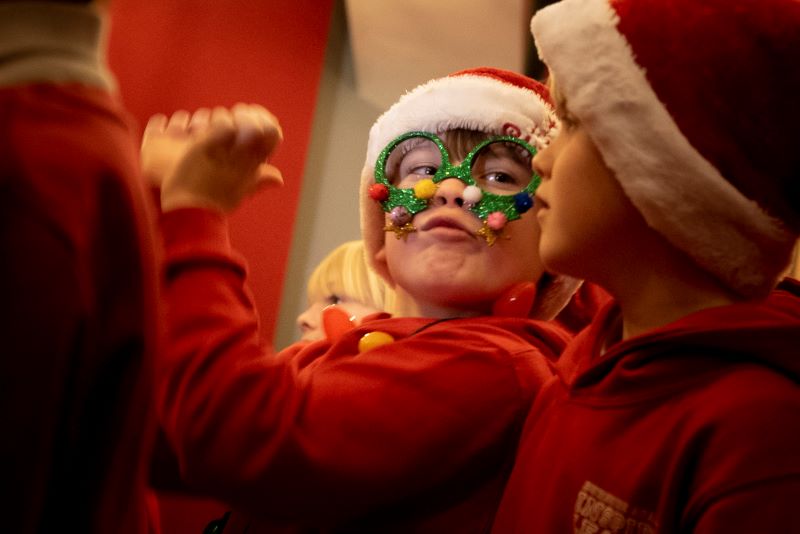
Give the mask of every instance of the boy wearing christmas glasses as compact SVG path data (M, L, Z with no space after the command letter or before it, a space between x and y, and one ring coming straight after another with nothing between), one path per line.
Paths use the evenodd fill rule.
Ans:
M328 340L295 345L274 356L259 337L256 315L247 294L244 264L230 250L224 213L235 207L263 179L281 181L278 173L259 165L280 140L276 119L255 105L215 111L192 121L185 114L151 121L143 149L146 162L185 151L173 170L143 169L162 178L162 227L166 244L169 353L159 367L159 405L163 427L178 456L187 484L224 500L251 518L248 532L285 526L381 532L483 532L490 526L512 459L524 415L571 333L553 324L534 320L554 318L573 292L575 281L545 275L536 251L539 227L530 209L537 179L531 170L531 156L551 140L556 124L546 88L531 79L496 69L473 69L430 82L410 92L378 119L371 131L362 184L362 229L369 263L405 297L409 317L374 316L355 327L328 316ZM178 150L183 135L189 147Z

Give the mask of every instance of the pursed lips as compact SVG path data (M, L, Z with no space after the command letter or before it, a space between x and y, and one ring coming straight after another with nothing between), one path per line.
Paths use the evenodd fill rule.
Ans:
M457 230L465 233L471 236L475 236L475 232L470 230L465 224L453 218L441 216L435 216L424 223L421 228L422 231L430 231L439 228L443 228Z

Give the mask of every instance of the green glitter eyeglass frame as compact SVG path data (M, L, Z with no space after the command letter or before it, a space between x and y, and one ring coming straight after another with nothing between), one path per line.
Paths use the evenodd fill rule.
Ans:
M427 208L429 201L417 197L413 189L395 187L387 178L385 167L388 157L395 148L406 140L416 137L421 137L432 141L438 148L442 157L441 165L430 179L437 185L445 179L456 178L468 185L477 186L471 172L474 157L487 145L498 142L509 142L518 145L528 151L532 158L537 153L536 149L523 139L511 136L492 136L482 141L471 150L460 164L452 165L449 152L441 139L434 134L422 131L412 131L399 136L389 143L380 153L376 163L374 176L376 183L384 185L388 190L388 199L379 202L386 213L401 205L413 216ZM509 221L517 219L532 206L532 197L542 180L532 169L531 180L525 188L513 195L501 195L482 190L481 200L468 208L481 219L485 221L490 213L502 212Z

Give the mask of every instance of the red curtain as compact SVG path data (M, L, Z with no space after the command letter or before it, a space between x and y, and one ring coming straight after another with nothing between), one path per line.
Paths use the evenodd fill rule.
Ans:
M121 95L126 105L142 127L153 113L220 105L229 106L240 101L262 104L279 117L284 133L284 142L273 162L281 168L285 181L285 188L265 192L245 204L231 220L233 244L247 257L250 265L250 281L261 316L263 333L271 339L276 321L294 222L331 17L332 0L161 0L145 2L138 0L113 0L110 5L112 20L108 60L119 82ZM226 508L212 501L172 498L162 499L162 529L165 534L200 533L207 522Z
M283 128L285 140L274 161L283 171L285 188L265 192L245 204L232 218L233 242L248 259L251 269L251 283L262 318L263 332L271 337L276 320L313 117L331 16L332 0L163 0L144 2L137 0L115 0L111 2L112 20L109 61L117 77L124 102L143 127L148 117L154 113L218 105L229 106L239 101L260 103L277 115Z

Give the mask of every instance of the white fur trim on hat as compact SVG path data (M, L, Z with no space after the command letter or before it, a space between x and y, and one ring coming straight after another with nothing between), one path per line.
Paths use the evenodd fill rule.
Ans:
M497 134L506 134L528 140L534 147L541 148L550 137L539 126L547 123L552 113L550 106L534 91L483 75L461 74L432 80L417 87L405 95L376 120L370 131L367 154L367 164L374 164L381 150L399 135L413 131L424 131L436 133L454 129L465 129Z
M780 256L791 250L794 237L779 220L773 218L729 183L712 164L691 145L651 87L642 68L637 64L630 44L617 28L618 15L606 0L564 0L537 12L531 26L539 53L556 78L560 92L566 97L569 109L585 127L609 168L614 172L622 187L649 225L727 286L746 297L763 294L771 288L780 270Z

